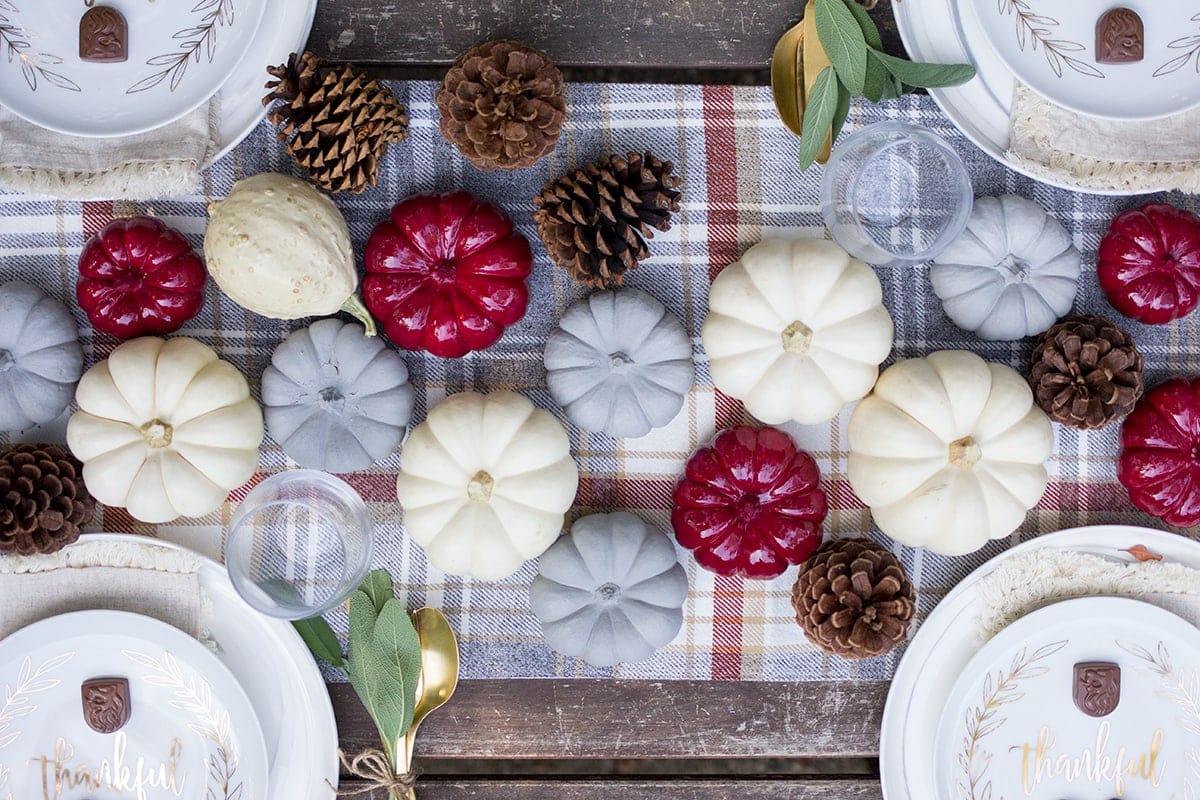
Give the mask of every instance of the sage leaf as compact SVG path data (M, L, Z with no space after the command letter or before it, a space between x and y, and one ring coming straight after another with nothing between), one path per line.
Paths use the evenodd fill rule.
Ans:
M411 724L420 669L420 645L419 638L403 606L393 598L387 599L378 614L371 596L361 590L355 592L350 601L350 645L348 659L348 671L351 684L374 722L393 766L397 766L399 749Z
M293 621L293 625L309 649L315 657L339 669L345 669L346 661L340 642L336 634L323 617L318 616L311 618Z
M841 130L848 115L851 102L851 95L848 89L839 82L837 89L837 102L833 119L831 137L835 142Z
M875 48L870 48L868 52L871 58L880 62L896 80L908 86L928 89L955 86L965 83L975 77L976 71L974 67L968 64L941 64L914 62L892 56L882 52Z
M885 98L889 74L880 62L868 57L862 95L875 104ZM882 40L878 29L865 8L855 0L842 0L858 23L867 46L882 51Z
M862 32L866 45L879 50L883 49L881 37L878 29L865 7L855 0L842 0L857 21Z
M359 590L365 592L371 599L374 605L376 614L381 613L385 602L394 596L392 578L386 570L379 569L369 573L360 586Z
M840 79L853 94L862 94L867 71L867 45L858 21L842 0L814 0L815 21L819 40ZM810 103L812 93L810 89Z
M812 164L830 132L838 100L839 84L833 67L826 67L817 77L812 87L804 114L799 154L801 170L806 169Z

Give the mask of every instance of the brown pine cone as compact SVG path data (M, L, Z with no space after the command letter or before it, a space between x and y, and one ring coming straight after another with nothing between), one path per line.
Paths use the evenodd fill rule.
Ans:
M1039 336L1030 360L1030 382L1036 402L1053 420L1078 429L1098 429L1127 416L1143 393L1143 358L1129 334L1104 317L1088 315L1077 315L1064 319Z
M265 84L270 91L263 99L264 106L280 100L280 104L269 114L270 121L279 127L277 137L297 163L317 185L331 192L348 191L358 193L376 183L380 164L390 143L403 141L407 137L409 120L405 108L388 89L349 65L325 69L313 54L306 52L302 55L291 54L287 63L267 70L276 79Z
M481 170L526 168L534 164L554 149L562 129L566 111L562 74L545 54L515 41L501 40L483 43L468 51L450 68L434 98L440 113L439 127L444 137L456 146L465 157Z
M24 555L55 552L79 539L79 527L91 519L95 505L82 480L82 464L72 455L56 445L18 444L0 453L0 553L14 553Z
M885 548L863 537L827 541L802 565L792 592L792 602L800 625L809 639L827 652L847 658L867 658L882 655L904 640L915 613L914 588L899 561Z
M610 155L547 184L534 200L539 235L554 262L571 273L572 277L591 286L612 288L620 286L625 272L637 267L650 254L645 239L653 237L653 229L669 231L671 213L680 210L679 178L673 174L674 163L660 161L648 151L644 154L632 152L625 157Z

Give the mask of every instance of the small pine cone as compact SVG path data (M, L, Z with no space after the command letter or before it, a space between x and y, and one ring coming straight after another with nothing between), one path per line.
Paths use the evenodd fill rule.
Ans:
M562 73L545 54L515 41L499 40L478 45L463 55L448 71L434 98L440 113L439 127L444 137L458 148L463 155L481 170L526 168L540 160L555 148L563 126L566 108Z
M914 589L899 560L883 547L862 537L827 541L802 565L792 592L792 602L800 625L809 639L827 652L847 658L867 658L882 655L904 640L915 613Z
M671 213L680 210L680 179L673 174L674 163L661 161L648 151L644 154L632 152L625 157L610 155L548 183L534 199L536 210L534 216L540 237L554 262L569 272L575 279L597 288L614 288L621 285L625 272L637 267L650 254L645 240L653 237L653 229L669 231Z
M1065 319L1051 327L1039 337L1032 354L1030 364L1030 383L1037 403L1053 420L1078 429L1099 429L1130 414L1143 392L1143 358L1129 334L1104 317L1085 315L1076 315Z
M82 465L73 455L54 445L19 444L0 453L0 553L14 553L24 555L55 552L79 539L80 526L91 519L95 505L82 480Z
M270 121L279 127L277 137L297 163L317 185L331 192L348 191L358 193L376 183L380 164L389 144L402 141L408 136L409 118L404 107L389 90L350 65L325 69L311 52L302 55L292 54L287 63L267 70L276 79L265 84L269 92L263 99L264 105L280 102L269 114Z

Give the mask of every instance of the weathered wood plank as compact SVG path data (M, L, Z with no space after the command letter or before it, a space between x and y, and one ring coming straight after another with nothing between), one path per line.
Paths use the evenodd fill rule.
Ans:
M498 758L531 759L803 758L876 757L887 682L817 682L795 683L738 682L662 682L657 681L557 680L479 680L462 682L451 702L422 725L418 750L446 759ZM376 744L373 726L348 684L330 684L342 745L349 752Z
M882 794L878 779L858 779L776 780L649 781L631 780L523 781L494 780L450 781L431 780L418 782L416 793L420 800L611 800L615 795L624 800L728 800L735 797L741 800L881 800ZM383 792L376 791L355 796L368 800L388 800ZM339 788L344 791L363 788L361 782L345 781Z
M663 69L766 70L776 39L802 16L803 0L571 0L321 0L309 45L317 54L335 61L351 61L364 66L424 66L448 64L469 47L488 38L517 38L547 52L565 68L619 68L644 79ZM885 46L892 52L902 52L888 0L882 0L871 13L883 32Z

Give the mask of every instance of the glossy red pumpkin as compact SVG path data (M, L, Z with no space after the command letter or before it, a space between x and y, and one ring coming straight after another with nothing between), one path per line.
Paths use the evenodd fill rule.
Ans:
M96 329L120 338L167 334L175 331L199 312L203 305L207 274L204 265L182 234L157 219L146 217L115 219L85 243L79 262L80 279L76 288L77 301Z
M1128 317L1149 324L1165 323L1190 313L1200 302L1200 218L1188 211L1164 204L1150 204L1123 213L1114 218L1099 247L1097 265L1097 276L1113 307Z
M1163 383L1146 393L1124 423L1122 431L1123 448L1118 460L1118 479L1128 489L1130 498L1135 506L1175 526L1188 527L1200 524L1200 378L1174 378Z
M440 195L428 194L410 198L393 207L389 218L375 228L366 246L362 296L369 311L382 325L389 339L408 350L426 350L439 357L455 358L493 345L508 327L524 317L528 302L526 279L533 268L529 242L519 234L503 211L464 192Z
M819 486L820 472L814 460L780 429L739 426L718 433L711 445L698 449L687 462L685 474L675 488L672 522L677 540L693 552L698 563L719 574L765 579L781 575L790 565L802 562L818 548L822 539L822 524L827 512L827 498Z

